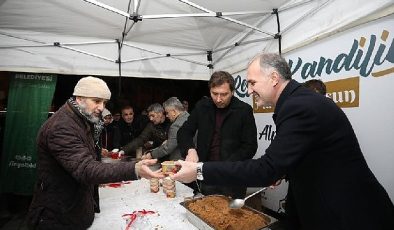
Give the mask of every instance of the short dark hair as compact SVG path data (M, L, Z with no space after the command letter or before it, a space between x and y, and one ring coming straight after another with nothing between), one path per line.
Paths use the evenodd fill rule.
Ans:
M121 114L124 110L128 109L132 109L134 112L134 108L130 105L125 105L121 107Z
M307 88L309 88L323 95L326 95L326 86L323 81L322 81L318 79L313 79L306 81L303 85Z
M231 74L225 71L217 71L212 74L208 84L209 89L222 85L225 83L228 83L231 91L234 91L235 87L235 83L234 79Z

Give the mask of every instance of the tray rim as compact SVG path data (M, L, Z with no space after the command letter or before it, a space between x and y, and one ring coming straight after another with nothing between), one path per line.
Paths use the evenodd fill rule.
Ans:
M210 229L214 230L215 228L208 223L203 220L197 215L192 212L187 206L188 203L193 202L197 200L203 199L205 197L223 197L227 199L231 199L229 197L222 195L208 195L206 196L200 197L187 200L180 202L180 205L184 207L187 211L187 218L194 226L198 228L192 221L190 221L189 215L193 215L194 217L195 218L199 220L209 228L204 227L206 228L203 229ZM245 208L259 214L261 214L269 218L270 219L270 223L259 230L269 230L271 225L278 221L277 219L267 214L245 205L243 208Z

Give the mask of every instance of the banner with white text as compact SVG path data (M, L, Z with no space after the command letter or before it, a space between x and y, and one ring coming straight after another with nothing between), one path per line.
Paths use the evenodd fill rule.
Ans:
M57 75L39 74L16 73L13 79L11 79L8 99L3 150L1 172L1 183L0 187L2 192L12 193L24 195L28 195L32 194L36 176L36 162L37 158L36 143L36 138L37 132L40 127L47 118L54 93L57 79Z

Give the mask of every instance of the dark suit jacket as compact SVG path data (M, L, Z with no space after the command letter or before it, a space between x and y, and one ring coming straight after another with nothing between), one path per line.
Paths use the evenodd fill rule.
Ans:
M220 132L220 159L227 161L234 161L250 159L255 155L257 148L257 130L251 106L233 96L223 120ZM184 158L187 152L190 148L196 148L200 161L208 161L210 154L210 147L215 127L215 115L216 107L211 98L204 98L198 102L188 119L179 130L177 135L178 145ZM234 198L243 198L246 193L246 187L242 186L233 186L229 187L217 186L208 186L203 183L201 187L203 195L219 194L233 197ZM194 145L194 137L197 131L197 146Z
M303 87L293 79L285 88L278 100L273 117L276 125L276 137L260 159L234 163L222 162L206 162L203 167L204 183L229 185L268 186L285 175L289 180L289 192L286 206L292 210L286 210L294 221L291 226L297 229L388 229L394 229L394 207L387 193L370 170L363 156L357 139L352 127L345 114L332 100Z
M235 97L233 97L230 103L221 128L220 133L221 144L220 149L220 160L233 161L249 159L254 156L257 149L257 130L251 106ZM186 158L187 152L190 148L196 148L197 150L200 161L207 161L209 158L211 141L215 126L215 105L211 98L204 98L198 102L187 120L179 130L177 135L178 145L181 151L182 156ZM197 146L194 145L194 137L197 131Z
M139 147L143 147L145 142L149 141L153 141L153 146L151 147L155 148L161 145L167 138L168 131L171 124L166 118L163 123L155 125L151 122L149 122L139 136L134 138L132 141L121 147L122 150L124 150L126 155L130 155L133 156L136 152L136 151Z

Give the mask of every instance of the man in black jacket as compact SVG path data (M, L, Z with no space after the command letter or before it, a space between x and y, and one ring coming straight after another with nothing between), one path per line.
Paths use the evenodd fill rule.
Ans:
M273 118L276 125L276 136L264 154L260 159L235 162L211 162L201 163L179 162L183 168L172 178L185 182L193 181L197 178L209 184L261 186L268 186L285 175L289 181L289 188L287 196L286 209L289 222L289 229L325 230L342 229L374 229L387 230L394 229L394 207L387 193L377 180L369 168L362 154L357 138L349 121L345 114L332 100L305 87L291 79L291 72L286 61L277 54L261 54L251 61L247 71L248 93L253 95L259 106L275 106Z
M122 107L121 112L122 117L114 128L113 147L119 149L124 146L133 141L137 137L141 134L142 130L145 128L149 121L137 116L136 115L132 106L128 105ZM135 157L134 151L131 155Z
M222 71L213 73L208 83L211 98L204 98L198 102L188 119L179 130L177 136L178 145L183 156L188 161L196 162L201 161L237 161L250 159L254 156L257 149L257 130L251 106L244 102L233 96L235 87L234 79L228 72ZM203 183L201 187L203 195L220 194L236 198L240 198L245 196L246 190L246 186L235 186L227 187L212 185L207 185ZM197 145L194 144L194 137L197 132Z
M169 128L171 124L166 118L164 112L164 108L158 103L154 103L147 108L148 116L150 121L145 127L139 136L135 137L132 141L120 148L124 151L126 155L130 155L135 154L138 148L143 147L144 151L152 149L162 145L165 140L167 140L167 136Z

